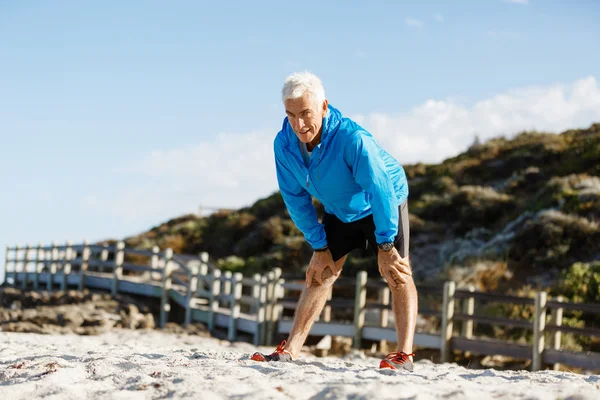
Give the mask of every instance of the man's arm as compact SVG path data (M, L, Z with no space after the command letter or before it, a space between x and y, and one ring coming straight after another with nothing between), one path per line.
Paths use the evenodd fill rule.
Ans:
M375 235L378 244L393 242L398 232L398 221L399 215L393 183L389 176L383 159L380 155L380 150L372 136L357 131L351 138L345 149L345 158L352 171L357 182L371 197L372 212L376 228Z
M292 173L281 159L281 157L276 148L275 153L277 178L280 191L289 213L293 221L297 227L303 234L308 243L315 249L320 249L327 245L326 237L323 225L318 222L316 211L312 203L311 195L299 183Z

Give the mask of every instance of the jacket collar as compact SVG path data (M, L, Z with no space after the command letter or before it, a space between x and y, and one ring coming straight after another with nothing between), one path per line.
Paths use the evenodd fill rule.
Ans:
M328 111L323 121L322 128L321 141L318 147L322 147L323 152L337 132L341 123L343 117L342 113L331 105L328 105ZM298 145L299 141L288 120L287 115L283 122L282 130L285 134L287 148L293 151L300 151Z

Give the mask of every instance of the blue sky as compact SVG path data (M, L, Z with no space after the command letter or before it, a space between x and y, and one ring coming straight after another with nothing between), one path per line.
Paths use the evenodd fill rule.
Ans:
M138 233L172 217L197 210L200 205L235 207L246 205L276 190L271 144L284 116L279 95L284 78L291 72L308 69L321 77L330 102L369 129L378 140L403 163L440 161L465 149L477 133L483 139L502 134L509 136L523 129L540 129L555 132L600 121L600 4L592 0L558 1L430 1L412 2L364 0L287 2L275 1L129 1L125 2L35 1L0 1L0 167L3 189L0 198L0 245L90 239L119 238Z

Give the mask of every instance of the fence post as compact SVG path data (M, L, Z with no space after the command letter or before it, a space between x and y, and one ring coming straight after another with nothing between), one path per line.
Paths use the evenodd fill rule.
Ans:
M198 271L199 277L205 277L201 279L204 280L206 279L204 279L208 274L208 265L204 264L206 263L201 263L198 267Z
M18 268L20 252L20 246L16 244L14 251L13 272L13 286L17 288L18 280Z
M273 308L272 318L271 333L271 342L273 343L278 332L278 323L280 319L283 314L283 306L279 300L283 298L285 294L285 290L283 286L285 279L281 278L282 274L282 270L279 268L275 268L275 275L276 279L274 291Z
M122 277L122 267L124 260L124 253L125 243L122 241L118 242L115 254L113 271L112 292L113 297L117 295L119 286L119 281Z
M109 252L107 247L105 246L104 246L101 252L100 259L101 263L99 267L98 268L98 272L104 273L105 271L106 265L105 265L108 260L108 258Z
M545 340L544 336L545 330L546 313L547 305L547 293L543 291L538 291L536 294L535 300L533 328L533 346L532 363L531 368L533 372L541 369L545 344Z
M206 289L209 293L212 289L209 278L208 255L208 253L204 252L200 252L199 255L200 263L198 272L199 276L198 285L198 291L201 287L202 290ZM210 303L209 306L210 308Z
M331 306L327 302L331 301L332 297L333 285L331 285L328 290L327 300L321 314L317 320L321 320L324 322L330 322L331 320Z
M2 284L6 283L7 281L8 268L10 256L10 247L7 245L5 249L5 255L4 272Z
M2 284L6 283L7 279L8 268L10 251L10 248L7 244L5 252L5 256L4 271L3 280Z
M256 302L251 308L251 312L254 313L258 313L258 311L260 307L260 295L261 279L261 275L257 273L252 276L254 277L253 278L254 282L252 286L252 296L256 301Z
M563 312L563 307L554 307L551 312L551 324L558 327L562 326ZM561 348L561 340L562 334L560 330L556 330L550 337L550 345L552 349L559 351ZM551 367L556 371L560 369L560 363L556 363ZM558 296L556 299L557 302L563 302L564 300L563 296Z
M51 261L49 271L48 270L47 290L50 291L53 289L54 283L54 274L55 276L57 266L57 262L59 258L58 250L56 241L52 243L51 257Z
M149 273L149 278L152 280L161 280L162 278L162 273L158 270L159 268L159 258L160 248L157 246L153 246L152 250L153 254L150 261L150 265L153 271Z
M230 306L230 317L228 331L228 341L235 341L237 337L237 321L239 317L240 311L240 299L242 295L242 285L243 275L240 273L234 273L232 280L232 292L230 298L231 299Z
M461 335L467 339L471 339L473 334L473 329L474 325L473 320L463 320L461 326ZM474 297L469 297L463 300L462 309L463 314L470 316L474 316L474 311L475 301ZM471 293L475 291L474 285L469 285L467 289Z
M463 300L462 306L462 310L463 314L470 316L474 316L474 311L475 301L474 297L468 297ZM467 320L463 320L461 326L461 335L464 337L469 339L472 338L473 332L473 320L469 319ZM469 285L467 289L471 293L475 291L474 285Z
M46 249L44 251L45 256L44 257L44 266L42 270L46 269L45 270L46 276L46 290L50 290L50 286L48 282L50 281L52 264L52 250L50 246L50 250Z
M384 286L386 287L381 287L378 292L378 302L382 305L387 307L390 303L390 299L391 293L388 285ZM389 324L389 310L386 308L380 308L379 321L379 326L383 328L387 328ZM380 351L383 351L387 346L387 340L380 340Z
M441 329L441 362L450 362L451 342L453 334L453 324L454 308L455 300L454 298L456 285L453 281L444 282Z
M27 282L28 274L27 269L29 261L30 261L29 252L30 247L29 244L26 244L25 247L22 270L23 270L23 280L21 284L21 289L26 289L27 287Z
M209 255L208 252L200 252L199 255L199 257L202 263L204 264L208 264L209 259Z
M270 271L267 275L266 297L265 314L265 319L264 330L265 328L264 337L264 344L270 344L270 335L271 331L273 308L272 304L272 300L274 296L274 285L275 275L274 271Z
M268 312L267 317L267 326L268 324L267 333L267 344L273 343L277 328L278 311L277 304L280 290L279 281L283 271L279 268L275 268L269 276L273 278L269 280L270 292L268 291L267 292Z
M82 257L80 268L80 276L78 290L83 291L85 284L85 278L89 263L89 260L91 256L91 250L88 241L84 240L83 242Z
M34 290L38 290L39 288L39 275L41 271L43 268L45 260L45 253L44 251L41 243L38 243L37 250L36 262L35 265L33 281L33 286Z
M162 279L162 288L160 310L160 319L159 324L161 328L164 327L167 322L168 318L168 314L170 310L169 293L171 286L171 260L173 256L173 251L171 248L167 248L164 253L164 265Z
M221 288L221 292L223 296L223 297L220 298L225 298L225 301L229 301L229 297L227 297L231 295L231 282L233 274L231 271L225 271L222 275L221 282L222 284ZM226 304L229 306L229 303Z
M63 264L63 279L61 283L61 290L66 291L68 284L68 276L71 272L72 264L71 266L72 252L72 243L69 241L67 241L62 266Z
M198 277L196 291L202 290L204 292L210 292L212 288L210 285L210 281L207 278L209 277L208 272L208 265L201 263L198 268ZM208 303L209 308L210 307L210 303Z
M266 276L260 276L260 283L259 294L257 298L258 305L257 314L257 324L255 333L254 338L254 345L265 345L265 336L264 338L265 330L266 302L267 286L268 281Z
M362 337L362 330L364 326L364 308L366 304L366 285L368 276L366 271L360 271L357 273L355 294L354 317L354 327L355 331L354 335L353 346L356 349L360 349Z
M209 307L208 328L211 333L214 329L216 324L216 314L219 308L219 302L221 283L221 270L215 268L212 273L210 288L211 295L209 301Z
M190 324L192 315L192 307L194 303L194 296L197 290L198 286L198 276L199 270L198 266L190 266L189 280L188 285L186 296L186 304L185 313L184 326L186 327Z
M464 319L461 324L461 334L464 338L471 339L473 335L474 322L470 319ZM462 313L471 317L474 315L475 301L474 297L468 297L463 299L462 306ZM472 285L468 285L467 290L471 293L475 291L475 287ZM463 353L465 357L471 357L471 352L467 351Z

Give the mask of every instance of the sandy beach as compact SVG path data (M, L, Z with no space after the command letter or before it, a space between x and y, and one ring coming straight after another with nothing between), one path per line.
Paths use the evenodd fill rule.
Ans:
M453 364L437 364L422 360L417 362L413 373L377 369L379 360L356 353L341 357L319 358L306 353L294 363L255 363L248 356L257 348L247 343L232 343L212 338L164 333L150 330L116 330L98 336L52 335L0 332L0 399L158 399L162 398L183 399L414 399L600 399L600 376L550 371L529 372L467 369ZM262 350L272 351L270 347Z

